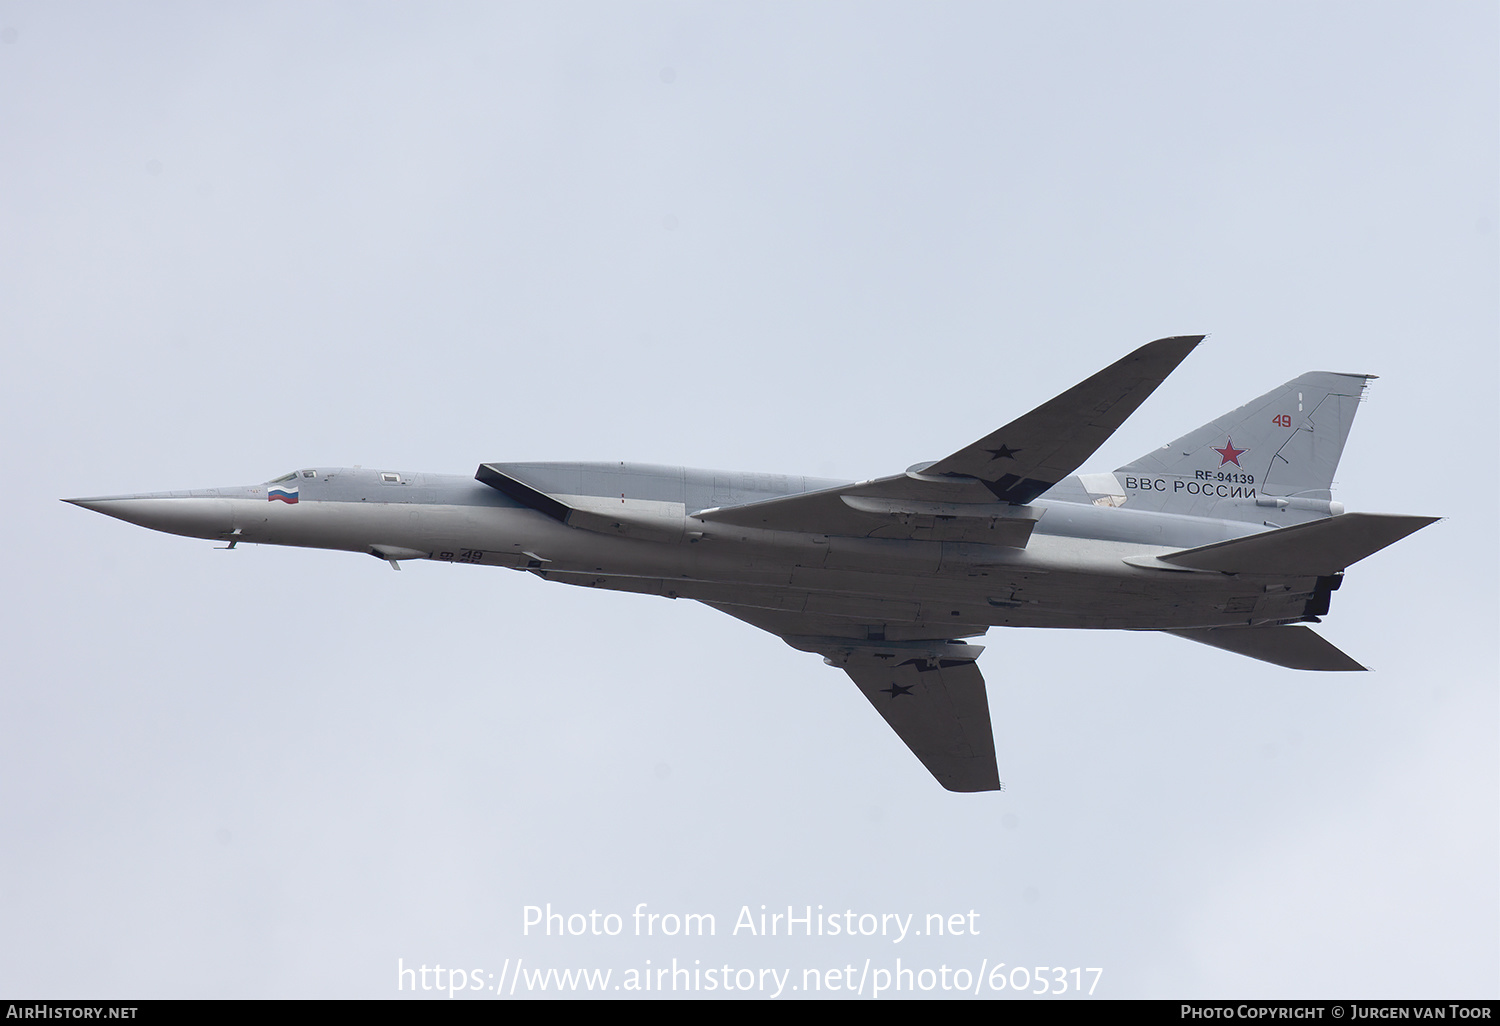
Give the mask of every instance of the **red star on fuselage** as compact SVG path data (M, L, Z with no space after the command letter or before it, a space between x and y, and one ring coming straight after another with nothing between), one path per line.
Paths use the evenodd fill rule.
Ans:
M1238 457L1248 451L1248 449L1239 448L1235 448L1231 438L1224 448L1214 448L1213 450L1221 455L1221 467L1228 463L1232 463L1239 468L1240 465Z

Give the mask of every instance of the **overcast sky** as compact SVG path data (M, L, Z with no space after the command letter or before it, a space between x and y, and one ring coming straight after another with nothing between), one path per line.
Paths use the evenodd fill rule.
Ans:
M1500 992L1500 760L1497 756L1497 128L1497 12L1494 3L90 4L0 3L0 407L8 471L6 607L0 636L0 995L15 997L397 997L399 963L500 975L516 967L634 971L671 964L794 971L815 969L1102 967L1097 996L1481 997ZM1005 794L953 795L939 788L842 674L744 624L689 602L585 592L507 571L248 545L230 553L65 506L57 498L259 482L300 466L351 465L470 474L481 461L609 459L856 478L890 473L969 443L1152 338L1205 331L1211 336L1084 469L1108 471L1309 369L1378 374L1351 433L1334 494L1352 509L1449 517L1351 569L1321 632L1375 673L1299 674L1158 635L994 629L984 658ZM764 938L732 931L742 906L862 914L968 914L978 936ZM525 906L625 916L617 937L523 936ZM633 937L631 911L714 914L715 937Z

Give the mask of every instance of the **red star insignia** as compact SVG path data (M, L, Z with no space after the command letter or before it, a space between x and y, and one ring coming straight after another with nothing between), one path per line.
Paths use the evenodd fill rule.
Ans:
M1248 449L1239 448L1235 448L1231 438L1224 448L1214 448L1213 450L1221 455L1221 461L1220 466L1231 463L1238 467L1240 466L1238 457L1248 451Z

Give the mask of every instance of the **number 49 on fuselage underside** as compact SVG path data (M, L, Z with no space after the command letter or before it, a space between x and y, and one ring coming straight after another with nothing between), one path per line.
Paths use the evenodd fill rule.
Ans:
M976 638L993 626L1157 630L1295 670L1359 670L1364 668L1304 625L1324 615L1346 567L1438 518L1344 512L1329 488L1369 374L1307 373L1112 473L1075 472L1203 338L1185 335L1151 342L1020 418L944 458L886 477L857 483L623 463L484 463L474 477L344 468L303 469L262 485L65 500L150 529L228 542L316 547L369 553L392 564L421 559L510 567L566 584L702 601L845 670L866 698L944 787L958 792L1001 789Z

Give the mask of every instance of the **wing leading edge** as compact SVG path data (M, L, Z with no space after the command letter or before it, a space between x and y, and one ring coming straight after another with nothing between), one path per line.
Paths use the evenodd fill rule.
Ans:
M939 642L931 644L834 646L824 644L817 649L829 664L842 668L880 715L945 789L957 792L1004 790L999 778L985 683L974 659L983 646Z
M1180 336L1153 341L1009 424L941 460L915 466L902 475L740 505L699 511L692 516L702 521L831 535L969 541L1024 547L1041 512L1026 505L1080 467L1205 336Z
M826 663L844 670L878 713L946 790L961 792L1004 790L999 777L984 679L975 662L984 647L940 637L943 630L983 634L984 626L926 625L933 635L933 640L868 640L847 636L853 632L849 621L816 615L776 613L728 603L707 602L712 607L776 635L795 649L822 655Z
M974 443L922 469L923 475L961 475L979 479L1000 500L1020 505L1027 504L1072 473L1102 445L1206 336L1197 335L1163 338L1147 344L1028 413Z

